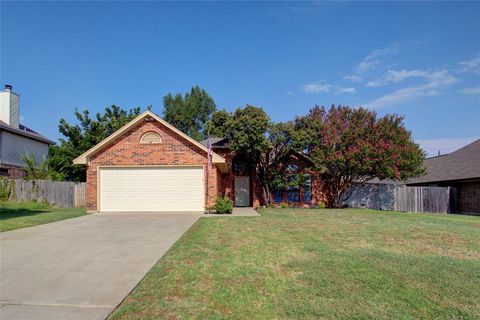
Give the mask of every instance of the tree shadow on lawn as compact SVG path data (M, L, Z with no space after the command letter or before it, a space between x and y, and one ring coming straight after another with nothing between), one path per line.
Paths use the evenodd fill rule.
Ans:
M20 209L4 208L0 208L0 221L3 220L20 217L34 216L39 214L51 212L51 210L47 209L26 209L24 208Z

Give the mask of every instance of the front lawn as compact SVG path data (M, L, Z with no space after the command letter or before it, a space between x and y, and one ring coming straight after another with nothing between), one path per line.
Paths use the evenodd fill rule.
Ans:
M339 210L263 209L260 217L201 218L154 267L110 318L117 319L351 319L480 319L480 217L451 215L414 214L353 209Z
M80 216L86 214L84 209L78 208L57 208L51 207L45 203L27 202L16 203L12 202L0 202L0 232L52 222L61 220Z

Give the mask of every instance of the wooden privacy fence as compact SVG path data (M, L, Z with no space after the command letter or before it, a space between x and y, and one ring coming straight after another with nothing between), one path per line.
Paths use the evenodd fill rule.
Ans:
M450 199L450 187L421 187L399 186L395 188L396 196L395 209L393 210L411 212L431 212L446 213L451 212L449 207Z
M52 181L46 180L34 180L32 181L28 180L14 179L15 189L15 193L11 196L11 200L18 201L45 201L52 205L63 207L85 207L86 200L85 197L85 182L79 182Z
M448 213L454 211L452 198L454 190L449 187L423 187L387 184L363 184L352 187L350 196L344 200L344 204L350 207L359 208L367 208L379 210L390 210L412 212Z

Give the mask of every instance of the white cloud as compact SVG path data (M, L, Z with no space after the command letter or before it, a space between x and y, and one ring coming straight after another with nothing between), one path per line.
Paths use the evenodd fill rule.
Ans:
M376 80L372 81L370 81L364 86L369 87L379 87L383 85L382 81Z
M356 93L356 89L352 87L348 87L342 88L340 87L336 89L336 92L339 93L349 93L351 94Z
M375 69L377 64L380 62L377 60L373 61L361 61L357 67L357 72L359 73L363 73L372 69Z
M364 79L360 76L356 75L347 75L343 77L346 80L348 80L352 82L360 82Z
M458 92L465 94L476 95L480 94L480 85L479 87L475 87L467 88L461 90Z
M443 86L447 86L455 83L459 80L458 79L450 74L449 74L448 70L444 69L436 71L427 73L424 77L429 81L426 86L432 88L440 87Z
M315 82L307 84L301 86L301 90L306 93L309 94L313 94L322 92L326 93L333 92L338 93L336 94L347 93L352 94L356 92L356 89L352 87L339 87L335 86L325 83L318 83Z
M464 146L476 140L476 138L460 138L456 139L420 139L415 141L420 144L421 148L426 151L428 156L437 156L439 151L441 155L442 154L447 154L459 149Z
M397 71L393 70L389 70L387 73L386 80L390 82L394 82L396 83L401 82L409 78L416 77L427 77L429 73L428 71L422 70L409 70L404 69Z
M462 67L461 71L466 72L471 72L480 73L480 54L478 54L477 57L473 58L474 59L464 61L459 63Z
M376 99L365 105L368 107L374 109L385 107L391 105L402 103L418 99L419 98L427 96L435 96L439 94L439 90L444 88L458 81L458 79L453 76L446 69L440 70L431 72L431 71L414 70L415 72L398 73L404 76L393 77L392 79L405 79L406 75L423 77L427 81L421 85L408 87L400 89Z
M392 46L381 49L378 49L373 51L362 60L359 64L356 69L356 72L360 74L375 69L380 62L379 58L385 56L399 52L398 46L394 45L396 46Z
M400 89L376 99L365 105L372 109L376 109L396 104L413 100L420 97L429 96L434 96L438 94L438 91L434 90L424 90L418 87L410 87L406 88Z
M427 70L419 70L421 69L409 70L403 69L401 70L388 70L386 74L381 78L376 80L370 81L365 85L368 87L378 87L386 85L390 83L399 83L404 81L410 78L425 78L427 79L435 73Z
M302 86L302 89L305 93L310 94L322 92L330 92L332 88L332 86L328 84L314 83L310 83Z

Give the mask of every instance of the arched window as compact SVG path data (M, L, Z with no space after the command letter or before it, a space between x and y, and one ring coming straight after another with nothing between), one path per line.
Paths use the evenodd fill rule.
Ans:
M143 134L140 140L140 143L145 144L158 144L163 142L162 138L161 137L158 133L154 132L148 132L144 134Z
M298 173L299 169L298 165L291 163L292 164L288 164L285 169L285 172L289 174L293 174Z

